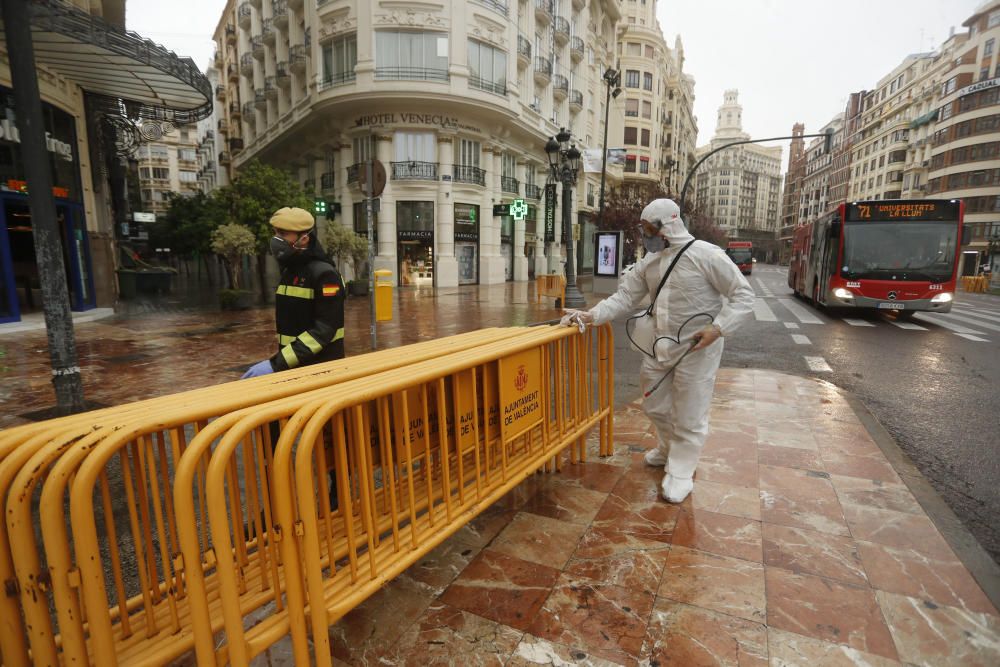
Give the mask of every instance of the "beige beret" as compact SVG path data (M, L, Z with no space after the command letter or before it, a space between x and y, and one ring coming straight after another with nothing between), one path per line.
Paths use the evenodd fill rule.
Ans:
M270 219L270 225L278 229L289 231L302 232L311 230L315 225L315 221L313 215L304 209L295 207L283 207L274 213Z

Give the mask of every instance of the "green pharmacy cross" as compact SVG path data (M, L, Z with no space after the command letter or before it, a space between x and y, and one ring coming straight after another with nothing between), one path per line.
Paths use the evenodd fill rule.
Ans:
M519 221L524 220L528 211L528 207L525 200L520 198L518 199L514 199L510 204L509 212L515 221Z

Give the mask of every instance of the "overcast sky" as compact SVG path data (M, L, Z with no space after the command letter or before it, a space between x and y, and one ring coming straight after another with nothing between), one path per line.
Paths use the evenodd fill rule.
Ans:
M699 121L699 146L708 142L714 132L716 113L725 89L738 88L745 130L754 138L789 135L794 122L804 122L807 133L816 132L844 107L848 93L872 87L908 54L935 50L948 35L949 29L964 30L961 25L984 0L718 0L660 0L657 13L669 46L679 33L685 48L685 71L695 77L695 113ZM226 0L127 0L127 27L183 56L191 56L200 67L205 68L213 51L212 35Z

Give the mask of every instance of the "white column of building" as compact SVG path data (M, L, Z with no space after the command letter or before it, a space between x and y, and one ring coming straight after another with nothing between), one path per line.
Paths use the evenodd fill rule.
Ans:
M350 229L354 228L354 216L353 203L358 200L359 196L348 184L347 168L354 162L351 143L342 137L336 145L337 151L334 166L335 170L334 175L337 198L341 205L341 213L340 222ZM344 267L340 267L342 272Z
M485 156L488 165L487 186L490 201L489 210L492 226L488 233L493 254L484 258L480 283L485 284L495 284L505 282L505 259L502 252L501 235L501 217L492 217L492 203L502 203L503 197L501 185L502 163L502 148L498 145L493 145L490 153Z
M481 156L481 164L484 171L484 189L480 206L479 249L480 255L479 278L480 284L491 284L496 281L492 278L495 266L500 259L501 275L501 281L503 271L499 243L499 229L500 219L493 216L493 204L497 202L499 183L498 169L494 162L493 146L484 144Z
M528 280L528 272L527 259L525 255L525 222L523 218L520 220L515 220L512 239L513 245L513 277L514 281L524 281ZM526 183L526 165L524 159L518 159L516 165L516 177L521 184Z
M441 179L438 186L435 219L435 254L434 263L435 283L437 287L452 287L458 285L457 266L454 249L454 202L452 197L453 181ZM453 135L439 132L437 138L437 157L439 172L454 175L451 166L454 162Z
M397 262L396 199L393 192L393 183L391 179L392 143L392 135L376 135L376 157L383 165L387 172L387 180L385 189L380 198L380 208L378 214L378 251L373 268L390 270L393 274L392 283L397 284Z

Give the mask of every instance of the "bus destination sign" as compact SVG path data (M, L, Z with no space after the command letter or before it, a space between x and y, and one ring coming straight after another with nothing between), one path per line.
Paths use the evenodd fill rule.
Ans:
M958 219L959 211L959 201L930 201L924 200L884 202L875 201L869 201L846 204L845 220L851 222L861 221L866 222L903 221L907 220L918 221L954 221Z

